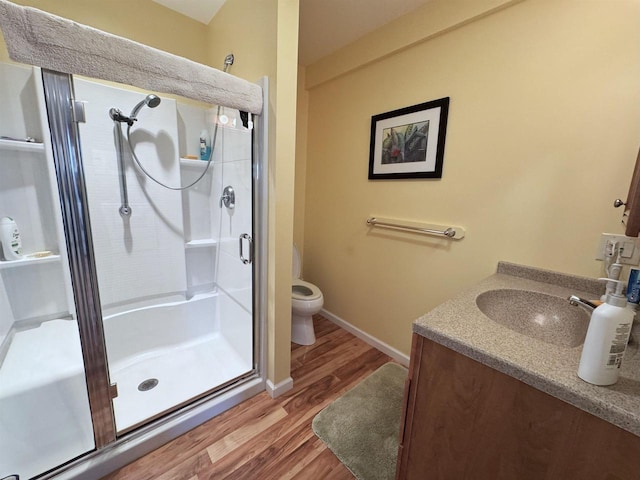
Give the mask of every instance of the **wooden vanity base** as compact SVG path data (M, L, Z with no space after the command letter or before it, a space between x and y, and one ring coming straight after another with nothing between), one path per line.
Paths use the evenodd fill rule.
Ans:
M405 386L405 399L396 480L515 480L589 480L640 480L640 438L611 424L513 378L414 333L413 338L409 376Z

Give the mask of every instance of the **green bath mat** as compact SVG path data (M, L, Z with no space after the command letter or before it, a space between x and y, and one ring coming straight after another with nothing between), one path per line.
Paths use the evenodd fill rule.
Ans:
M387 363L381 367L349 391L337 399L315 416L312 423L313 431L354 475L358 480L392 480L395 476L404 384L407 374L407 369L397 364Z

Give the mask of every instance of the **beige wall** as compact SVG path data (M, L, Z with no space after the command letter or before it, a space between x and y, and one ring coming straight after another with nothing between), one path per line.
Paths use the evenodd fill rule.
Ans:
M263 76L275 77L276 71L276 62L277 22L278 0L227 0L212 20L208 26L207 32L208 62L212 67L222 69L224 59L228 53L234 53L235 62L228 72L251 81L256 81Z
M268 357L267 376L274 385L287 380L290 373L291 283L291 254L293 231L293 196L295 156L298 14L298 0L228 0L209 25L210 63L215 66L220 65L227 53L234 53L236 58L231 73L255 82L264 75L269 76L269 102L267 109L269 124L269 183L268 294Z
M269 153L270 198L269 241L269 284L273 292L269 297L270 316L268 320L270 336L268 349L269 355L269 368L268 377L275 385L288 379L290 374L291 334L291 286L295 160L296 118L297 56L298 22L299 0L278 0L277 79L276 91L277 101L277 109L275 114L275 153ZM272 119L269 129L274 128Z
M333 68L330 57L322 60L324 68L340 73L332 79L322 77L314 65L308 67L309 103L305 220L304 224L305 278L317 284L324 292L326 309L395 348L408 354L412 320L495 270L499 259L592 277L601 275L601 263L593 260L601 231L621 233L621 211L612 208L613 198L625 198L638 148L640 125L640 12L638 0L598 1L564 0L527 0L439 34L390 54L379 48L385 37L394 40L407 25L399 22L369 36L371 50L387 56L361 64L362 43L336 53ZM367 181L371 115L447 96L451 98L442 180ZM366 229L365 220L370 214L466 227L468 236L459 242ZM357 69L347 69L350 54ZM447 0L432 0L433 9Z

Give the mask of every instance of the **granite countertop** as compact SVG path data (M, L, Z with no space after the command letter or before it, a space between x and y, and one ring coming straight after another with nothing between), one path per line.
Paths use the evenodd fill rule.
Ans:
M632 341L626 351L619 380L615 385L604 387L592 385L581 380L576 374L583 345L574 348L558 346L524 335L495 322L483 314L476 305L476 297L483 292L498 289L515 289L539 292L563 298L573 294L586 299L598 299L603 290L602 284L592 279L561 274L535 268L500 262L497 272L416 320L413 325L414 332L521 381L613 424L640 437L640 357L635 327Z

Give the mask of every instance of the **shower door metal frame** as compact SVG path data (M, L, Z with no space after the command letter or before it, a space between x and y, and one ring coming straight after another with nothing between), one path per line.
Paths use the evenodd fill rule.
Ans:
M68 74L42 69L42 77L50 131L53 156L62 212L62 217L78 323L96 450L116 441L116 429L112 401L112 392L109 375L98 285L82 158L78 125L80 112L74 98L73 77Z
M254 357L254 370L264 383L266 380L267 352L268 276L267 261L268 257L269 185L269 169L268 146L269 124L268 106L269 92L269 78L265 76L256 82L262 88L264 111L259 115L250 115L253 122L252 137L252 205L254 252L253 273L252 277L253 285Z
M110 382L102 315L89 214L89 209L84 172L72 75L42 69L43 85L52 142L52 148L62 210L62 217L83 356L96 449L44 474L41 479L67 478L80 479L92 475L102 476L113 470L113 465L123 466L228 409L227 402L239 403L265 390L267 355L266 322L267 312L268 164L268 116L265 110L262 115L252 116L254 126L251 137L252 149L252 192L254 253L253 272L253 324L254 358L252 371L238 380L245 388L233 390L238 384L229 385L214 393L195 400L178 409L123 435L117 433L112 401L114 397ZM266 104L268 96L268 77L263 77L260 82Z

